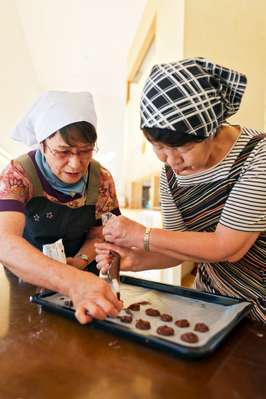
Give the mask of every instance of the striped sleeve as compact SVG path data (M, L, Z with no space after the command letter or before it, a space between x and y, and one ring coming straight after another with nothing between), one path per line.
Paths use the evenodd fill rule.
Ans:
M182 218L181 214L176 205L171 194L167 180L165 169L163 166L160 177L160 194L161 206L162 214L163 228L167 230L178 231L185 231L186 227Z
M262 140L254 149L244 164L240 177L232 189L224 207L223 211L221 215L220 223L227 227L242 231L266 231L266 140Z

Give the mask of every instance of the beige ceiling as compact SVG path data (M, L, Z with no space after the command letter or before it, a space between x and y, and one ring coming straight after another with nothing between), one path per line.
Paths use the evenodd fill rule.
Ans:
M26 40L29 48L35 72L41 86L48 88L58 88L72 90L90 89L92 92L110 96L120 96L123 88L125 73L125 63L129 48L147 0L17 0L17 6Z

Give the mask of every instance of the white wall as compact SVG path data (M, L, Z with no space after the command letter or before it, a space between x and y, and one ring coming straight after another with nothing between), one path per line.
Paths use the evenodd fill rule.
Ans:
M1 64L0 85L1 89L0 94L0 146L9 152L15 155L22 152L26 147L14 143L8 136L10 130L38 93L40 89L32 64L32 60L24 36L16 6L16 2L12 0L0 2L0 56Z
M155 0L156 8L156 54L155 59L156 63L171 62L183 58L184 36L184 13L186 1L184 0Z
M125 139L123 173L125 184L125 189L128 195L130 195L130 181L151 175L153 173L157 173L160 168L161 164L153 152L152 147L145 138L140 128L140 116L139 107L142 88L147 77L155 61L155 57L156 51L155 44L153 44L150 49L134 83L131 84L130 91L130 100L127 105L125 119Z
M223 0L219 1L207 0L186 0L185 5L185 20L184 57L199 56L204 56L218 63L240 71L246 74L248 78L248 82L247 89L242 102L240 110L230 121L243 124L251 128L266 129L265 119L266 111L266 4L265 0L255 0L251 1L247 0Z
M1 83L0 99L1 133L0 145L14 155L25 150L24 146L14 144L8 137L9 131L41 92L48 90L91 91L94 96L98 118L99 156L104 165L108 167L114 176L119 193L121 190L121 170L123 147L123 124L125 85L125 71L127 51L138 21L147 0L115 0L111 2L104 0L0 0L0 25Z
M155 13L156 17L156 30L155 39L150 50L147 54L139 72L135 83L131 85L131 91L130 100L127 105L127 109L125 127L125 136L124 163L123 169L127 171L124 185L127 198L131 195L130 186L131 182L139 179L143 176L148 176L152 174L159 175L162 165L155 155L150 144L144 137L139 127L140 125L139 106L142 89L148 75L154 63L169 62L183 57L184 17L184 0L150 0L147 5L146 12ZM144 30L146 20L143 18L135 37L135 40L129 54L128 62L129 62L128 68L130 71L130 63L134 62L132 54L137 54L136 48L141 47L141 42L142 37L140 33Z

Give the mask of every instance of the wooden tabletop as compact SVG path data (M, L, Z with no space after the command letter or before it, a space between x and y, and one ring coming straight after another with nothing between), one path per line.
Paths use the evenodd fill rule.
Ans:
M5 273L2 267L0 269L0 399L117 399L121 398L130 399L173 399L177 398L218 399L266 399L266 329L253 323L247 319L240 323L216 352L208 358L197 360L186 360L130 341L100 330L78 324L61 316L43 311L38 311L38 306L29 302L29 296L35 293L35 288L24 283L19 283L16 277Z

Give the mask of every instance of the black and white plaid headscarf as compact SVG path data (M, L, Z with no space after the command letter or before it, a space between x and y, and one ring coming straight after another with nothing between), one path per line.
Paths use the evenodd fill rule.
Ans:
M153 127L171 129L169 130L178 131L199 136L204 138L214 134L219 126L230 116L234 114L238 111L247 81L245 75L213 63L203 58L192 58L173 63L155 65L152 70L144 86L142 94L140 106L141 114L141 128L149 128Z

